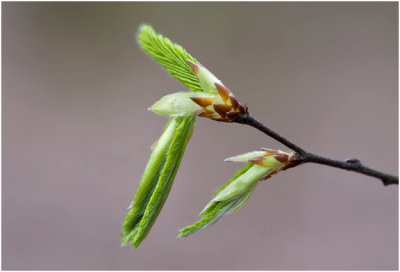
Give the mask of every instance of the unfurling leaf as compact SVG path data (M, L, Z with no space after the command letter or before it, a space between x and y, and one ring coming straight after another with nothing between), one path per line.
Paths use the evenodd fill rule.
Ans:
M122 226L122 246L130 242L136 249L146 236L150 230L167 198L184 152L187 143L191 137L194 125L195 115L179 117L174 118L168 123L164 132L155 146L146 167L136 193L132 202L132 206L127 215Z
M184 48L177 44L172 42L167 38L155 32L153 28L150 25L144 24L139 27L138 38L138 42L141 48L168 71L169 71L171 75L180 81L191 90L197 92L204 92L198 80L192 71L187 61L188 59L194 63L198 61L188 53Z
M227 159L224 161L240 161L238 162L248 161L248 164L241 170L227 183L217 190L214 197L199 215L204 217L196 223L180 230L178 236L185 237L213 224L223 216L228 213L236 211L245 204L253 192L259 180L265 179L294 164L295 164L294 153L290 153L277 150L262 149L261 151L256 151L233 157Z
M187 144L192 134L196 115L187 109L187 105L183 105L177 100L169 99L169 106L173 106L173 110L182 112L175 114L167 114L173 116L167 124L163 133L154 146L149 160L143 174L139 185L128 212L122 225L121 238L122 246L130 242L136 249L150 230L162 208L167 198L179 166ZM142 25L139 30L138 37L138 42L142 49L191 90L190 97L203 93L203 91L198 80L192 71L187 61L189 59L194 62L198 62L181 47L168 39L157 33L148 25ZM163 103L152 106L161 112L168 111L167 107ZM186 100L192 104L188 107L196 107L200 110L202 109L189 99Z

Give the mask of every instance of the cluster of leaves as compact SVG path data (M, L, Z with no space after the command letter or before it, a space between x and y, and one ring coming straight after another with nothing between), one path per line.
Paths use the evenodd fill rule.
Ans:
M185 116L171 117L166 126L163 133L154 146L150 157L143 174L138 188L132 201L127 214L123 222L121 234L122 246L130 242L136 249L150 230L162 208L167 198L185 150L185 148L192 134L195 121L195 114L186 114ZM177 79L194 92L204 92L192 71L187 61L187 58L197 64L197 60L187 53L185 49L159 34L149 25L142 25L139 29L137 37L138 43L144 51L150 55L153 59L159 63Z
M173 94L163 97L151 107L155 113L171 116L161 136L154 146L141 180L126 217L123 223L121 235L122 245L130 243L137 248L150 230L162 208L168 196L187 144L192 134L196 116L200 116L223 122L231 122L232 118L247 114L247 107L242 106L236 99L230 90L223 85L221 81L189 55L186 50L156 32L148 25L141 25L138 35L138 42L142 49L165 68L174 77L188 87L190 91ZM194 233L214 223L224 215L237 210L249 199L259 180L276 173L288 164L293 154L275 150L263 149L261 150L230 158L229 161L236 161L247 162L246 166L224 185L215 192L215 196L199 215L204 217L198 222L179 231L179 236L184 237Z

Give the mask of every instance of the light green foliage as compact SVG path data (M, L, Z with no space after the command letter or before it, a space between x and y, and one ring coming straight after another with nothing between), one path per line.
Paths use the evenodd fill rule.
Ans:
M122 238L122 245L124 245L130 241L134 240L137 231L137 227L142 218L145 211L151 195L158 181L158 175L162 169L166 159L166 153L171 144L177 124L176 119L171 119L167 124L162 135L155 145L143 174L139 185L131 204L131 207L123 223L121 236Z
M163 133L155 145L152 152L129 210L122 225L121 238L121 244L124 245L130 242L136 249L150 230L162 208L167 198L179 166L187 144L192 134L194 126L195 118L195 114L187 114L180 116L172 117L167 124ZM197 63L197 61L192 57L180 46L171 42L170 40L158 34L148 25L141 25L138 35L138 41L141 48L158 62L176 78L193 91L199 92L203 92L196 77L185 59L189 59Z
M224 215L237 210L247 202L254 190L258 181L264 177L268 177L280 171L285 164L281 163L274 155L286 155L288 159L293 154L280 151L263 149L262 151L249 152L238 156L228 158L224 161L236 161L238 162L249 161L245 167L240 171L229 181L215 192L214 197L207 205L199 215L200 216L204 216L200 221L190 226L184 228L179 231L179 236L183 237L194 233L214 223Z
M221 83L216 77L201 65L180 46L172 42L168 39L157 33L148 25L142 25L139 30L138 37L138 43L142 49L191 90L191 92L183 92L165 96L155 103L150 109L157 113L172 116L166 126L162 135L154 146L150 157L131 205L123 223L121 235L122 245L130 243L137 248L149 232L160 212L167 198L188 142L193 131L196 114L201 109L192 99L205 96L213 101L220 99L214 83ZM179 231L179 236L184 237L196 232L214 223L224 215L237 210L249 199L255 188L258 180L264 176L279 171L283 164L273 157L276 152L271 153L256 151L228 159L228 161L244 161L252 159L257 160L250 162L229 181L215 192L215 197L199 215L204 217L198 222ZM187 60L192 61L189 66Z
M139 28L138 41L142 49L152 57L156 61L161 64L164 68L170 72L172 76L179 80L191 90L202 92L203 90L200 85L198 80L192 71L186 59L188 59L196 63L198 63L196 59L187 53L187 51L179 45L172 42L167 38L155 32L153 28L149 25L145 24Z
M170 121L160 139L157 143L150 158L143 175L139 186L132 203L132 206L127 215L122 226L122 246L130 242L136 249L146 236L153 224L167 198L184 152L187 143L192 135L195 118L194 114L189 116L177 117ZM169 132L173 130L172 136Z
M236 179L217 194L212 201L224 201L239 197L246 193L254 184L264 176L268 174L272 170L275 168L266 167L254 164L251 168Z
M184 237L188 236L205 228L213 224L226 214L230 212L233 212L240 208L249 198L256 187L256 183L253 183L246 192L241 195L241 196L224 201L211 201L200 214L200 216L204 216L202 219L190 226L185 227L179 230L178 237ZM216 196L232 184L239 178L249 172L255 165L252 163L248 163L245 167L236 173L228 182L218 189L216 190L215 195Z
M235 173L235 175L226 183L220 187L214 192L214 196L218 195L218 194L235 180L240 176L246 172L247 172L247 170L255 164L251 163L248 162L242 169Z

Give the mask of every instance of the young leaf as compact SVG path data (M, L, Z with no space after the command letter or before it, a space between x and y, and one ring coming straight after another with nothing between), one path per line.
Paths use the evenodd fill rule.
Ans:
M141 241L146 237L163 206L167 198L184 152L186 146L192 134L194 126L195 115L189 115L187 116L174 118L168 123L164 132L154 148L135 196L132 202L132 206L127 215L122 226L122 234L121 232L122 246L130 242L136 248L140 245Z
M121 232L122 245L124 245L130 241L134 236L137 230L137 226L142 218L145 211L151 195L158 181L158 176L166 160L166 153L174 136L177 125L176 119L171 119L166 125L163 133L155 145L153 149L150 157L143 174L137 190L131 204L130 208L122 226L122 234Z
M215 192L214 197L207 205L200 214L199 216L204 216L201 220L194 224L180 230L178 236L184 237L194 233L214 223L226 214L236 211L246 203L255 189L259 180L265 179L278 172L285 167L288 167L292 163L290 159L294 156L294 153L290 153L277 150L273 150L262 148L261 151L256 151L247 153L226 159L225 161L237 161L239 162L248 161L247 165L241 170L229 181Z
M171 73L171 75L180 81L191 90L197 92L204 92L197 78L192 71L187 60L190 60L195 63L198 63L196 59L189 54L186 50L179 45L172 42L167 38L155 32L153 28L150 25L144 24L139 28L138 39L139 44L144 51L149 54L152 58L163 66L167 70Z
M169 193L187 144L192 134L194 126L195 116L191 114L190 116L178 117L180 124L177 129L169 149L166 155L166 161L159 175L159 178L138 228L135 236L132 240L132 244L136 249L141 242L147 235L161 210L167 198Z
M241 206L248 200L250 195L254 191L255 185L249 190L249 192L240 197L232 199L228 201L210 202L201 213L200 215L205 215L202 219L190 226L185 227L178 231L178 237L186 237L207 227L210 226L220 219L224 215L237 209ZM225 184L215 192L215 195L237 179L251 169L255 165L249 162L244 168L239 171Z
M192 134L195 120L195 115L191 113L185 113L175 117L171 117L162 135L155 145L128 213L123 223L121 235L122 245L130 243L137 248L150 230L162 208L167 198L182 158L186 146ZM187 61L187 59L197 63L197 61L191 56L180 46L172 42L168 39L157 33L148 25L142 25L139 30L138 37L138 42L142 49L158 62L174 76L194 92L203 92L198 80L192 71ZM188 100L192 106L197 107L193 102ZM160 110L165 110L162 106ZM183 105L177 105L178 108Z

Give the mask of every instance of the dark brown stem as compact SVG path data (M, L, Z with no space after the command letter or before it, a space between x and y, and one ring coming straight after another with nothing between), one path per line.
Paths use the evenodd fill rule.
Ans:
M277 133L264 125L258 121L250 115L246 113L242 116L233 120L234 122L251 126L263 132L294 151L297 153L296 160L296 165L310 162L312 163L316 163L360 173L366 175L377 178L381 180L385 186L392 184L398 184L398 177L381 172L368 167L364 165L357 159L349 159L345 161L336 160L320 156L306 151L300 147Z

